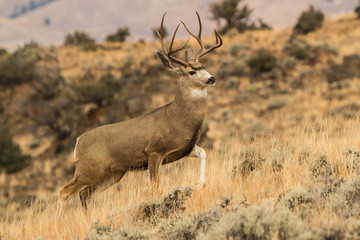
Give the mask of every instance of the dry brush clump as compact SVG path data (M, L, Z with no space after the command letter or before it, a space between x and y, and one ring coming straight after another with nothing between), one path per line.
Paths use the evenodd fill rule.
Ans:
M99 222L95 222L91 227L85 239L88 240L145 240L149 239L150 234L138 228L130 226L126 226L119 229L113 232L110 225L103 225Z
M193 189L189 187L184 188L178 188L172 191L167 195L160 201L149 203L143 203L140 207L137 216L137 218L144 221L148 221L153 224L156 225L161 218L168 218L172 214L179 211L184 211L185 207L184 202L185 204L186 199L190 197L193 191Z
M282 208L284 207L299 214L304 220L311 222L313 221L313 216L320 212L328 212L328 214L335 216L347 225L352 223L352 217L358 216L360 212L360 206L358 201L359 197L360 181L359 176L351 180L346 180L342 178L329 177L320 181L315 181L311 182L304 188L300 188L292 190L283 196L276 205L276 208Z
M212 227L206 235L201 239L277 239L299 239L309 234L309 230L305 226L296 216L285 210L276 211L271 208L266 206L256 206L258 207L247 208L243 208L235 212L228 214L220 219L218 223Z
M359 174L360 168L360 152L356 150L353 148L346 148L342 153L343 159L346 164L347 169L351 170L352 171L357 174Z
M13 173L19 171L28 165L30 156L23 154L18 144L14 142L12 133L11 133L9 124L4 120L0 118L0 172Z
M233 179L237 178L239 176L246 178L251 172L262 169L261 168L261 167L265 160L264 152L262 150L260 146L255 144L255 145L250 146L243 151L240 152L238 159L239 159L239 163L234 164L233 168L232 169L232 175Z
M224 198L221 203L216 206L216 207L206 211L198 213L194 216L189 216L182 214L176 216L167 222L163 222L159 230L159 235L161 239L185 239L189 240L194 239L198 239L207 234L210 229L219 222L220 218L230 212L238 210L232 206L232 198ZM247 206L246 199L242 202Z
M332 170L328 162L328 157L325 155L320 155L317 159L313 160L313 161L309 167L309 169L313 177L317 179L320 178L328 178L331 174L332 176Z

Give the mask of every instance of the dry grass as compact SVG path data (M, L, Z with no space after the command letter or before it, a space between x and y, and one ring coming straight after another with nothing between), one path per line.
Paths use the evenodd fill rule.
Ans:
M295 132L277 134L257 139L253 142L244 142L236 137L229 138L222 149L208 151L207 180L205 188L199 190L195 190L186 203L185 215L194 216L201 212L214 208L219 203L221 198L231 197L234 204L240 203L246 197L248 203L252 206L263 204L274 206L280 196L290 190L305 187L312 181L310 166L321 154L326 154L331 168L336 168L336 176L341 176L347 179L353 179L354 173L347 166L342 157L343 150L349 148L360 149L360 142L356 136L360 136L360 130L359 119L344 121L338 121L332 118L324 119L309 119L300 124ZM82 210L77 199L72 199L64 216L56 217L56 196L52 192L46 197L47 201L34 202L29 208L14 213L10 208L1 220L0 235L4 239L33 239L37 237L44 239L72 239L77 238L84 239L94 222L99 222L104 225L109 225L113 231L125 226L141 226L144 231L155 233L157 227L136 221L135 217L141 203L157 199L178 186L196 186L199 168L197 159L188 158L161 168L161 191L156 194L150 194L149 187L148 172L130 172L119 184L96 196L87 215ZM305 220L319 227L329 226L340 224L340 219L331 212L324 209L313 209L311 214ZM239 167L245 158L244 153L250 149L253 154L252 160L257 161L261 158L262 163L247 174L239 172L234 175L234 168ZM276 158L283 158L281 168L276 170L273 163ZM151 237L157 239L156 234Z

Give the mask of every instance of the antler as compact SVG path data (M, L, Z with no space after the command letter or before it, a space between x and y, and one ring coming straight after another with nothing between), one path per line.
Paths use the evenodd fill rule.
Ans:
M217 31L214 29L215 34L216 38L216 45L213 46L205 50L205 52L203 52L204 48L203 43L201 38L202 28L201 20L199 15L197 11L196 12L198 18L199 26L199 30L198 35L193 34L187 27L185 23L181 21L188 33L196 39L200 46L200 49L196 56L196 60L199 60L200 58L201 57L217 48L219 48L222 44L223 43L221 38Z
M158 35L161 41L161 44L163 52L166 54L169 59L176 63L186 67L186 66L190 65L188 63L180 59L176 58L173 56L171 55L185 48L189 40L189 38L187 41L184 46L181 47L173 50L172 47L173 49L174 40L177 32L180 25L180 22L177 26L175 31L173 35L170 43L169 50L167 50L165 49L164 38L164 30L163 26L164 20L166 14L165 12L162 18L160 29L156 29Z

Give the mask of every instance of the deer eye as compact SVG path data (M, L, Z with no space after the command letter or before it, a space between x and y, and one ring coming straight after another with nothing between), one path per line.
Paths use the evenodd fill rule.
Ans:
M189 74L192 75L196 74L196 71L189 71Z

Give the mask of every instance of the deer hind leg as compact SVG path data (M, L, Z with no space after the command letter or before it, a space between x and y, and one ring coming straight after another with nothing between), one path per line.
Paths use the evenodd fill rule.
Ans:
M82 206L86 212L87 208L88 210L88 202L91 197L95 191L103 191L107 189L113 185L121 180L121 178L125 175L126 171L122 171L120 172L112 173L107 175L102 178L96 183L92 185L88 186L79 192L79 195Z
M95 189L95 185L92 185L88 186L79 192L80 201L82 206L86 211L87 209L87 204L92 194L94 193Z
M206 157L206 153L204 149L196 145L195 146L190 155L191 156L195 156L199 158L200 160L200 174L198 184L198 188L202 188L204 187L206 182L205 179L205 175Z
M58 204L57 214L59 217L62 213L63 208L69 198L77 192L85 185L83 182L79 181L79 178L76 176L74 176L67 184L60 189L59 201Z
M152 153L148 154L148 167L150 176L150 180L152 184L152 189L153 191L157 191L159 188L159 172L160 166L162 162L162 157L160 154L156 153Z

